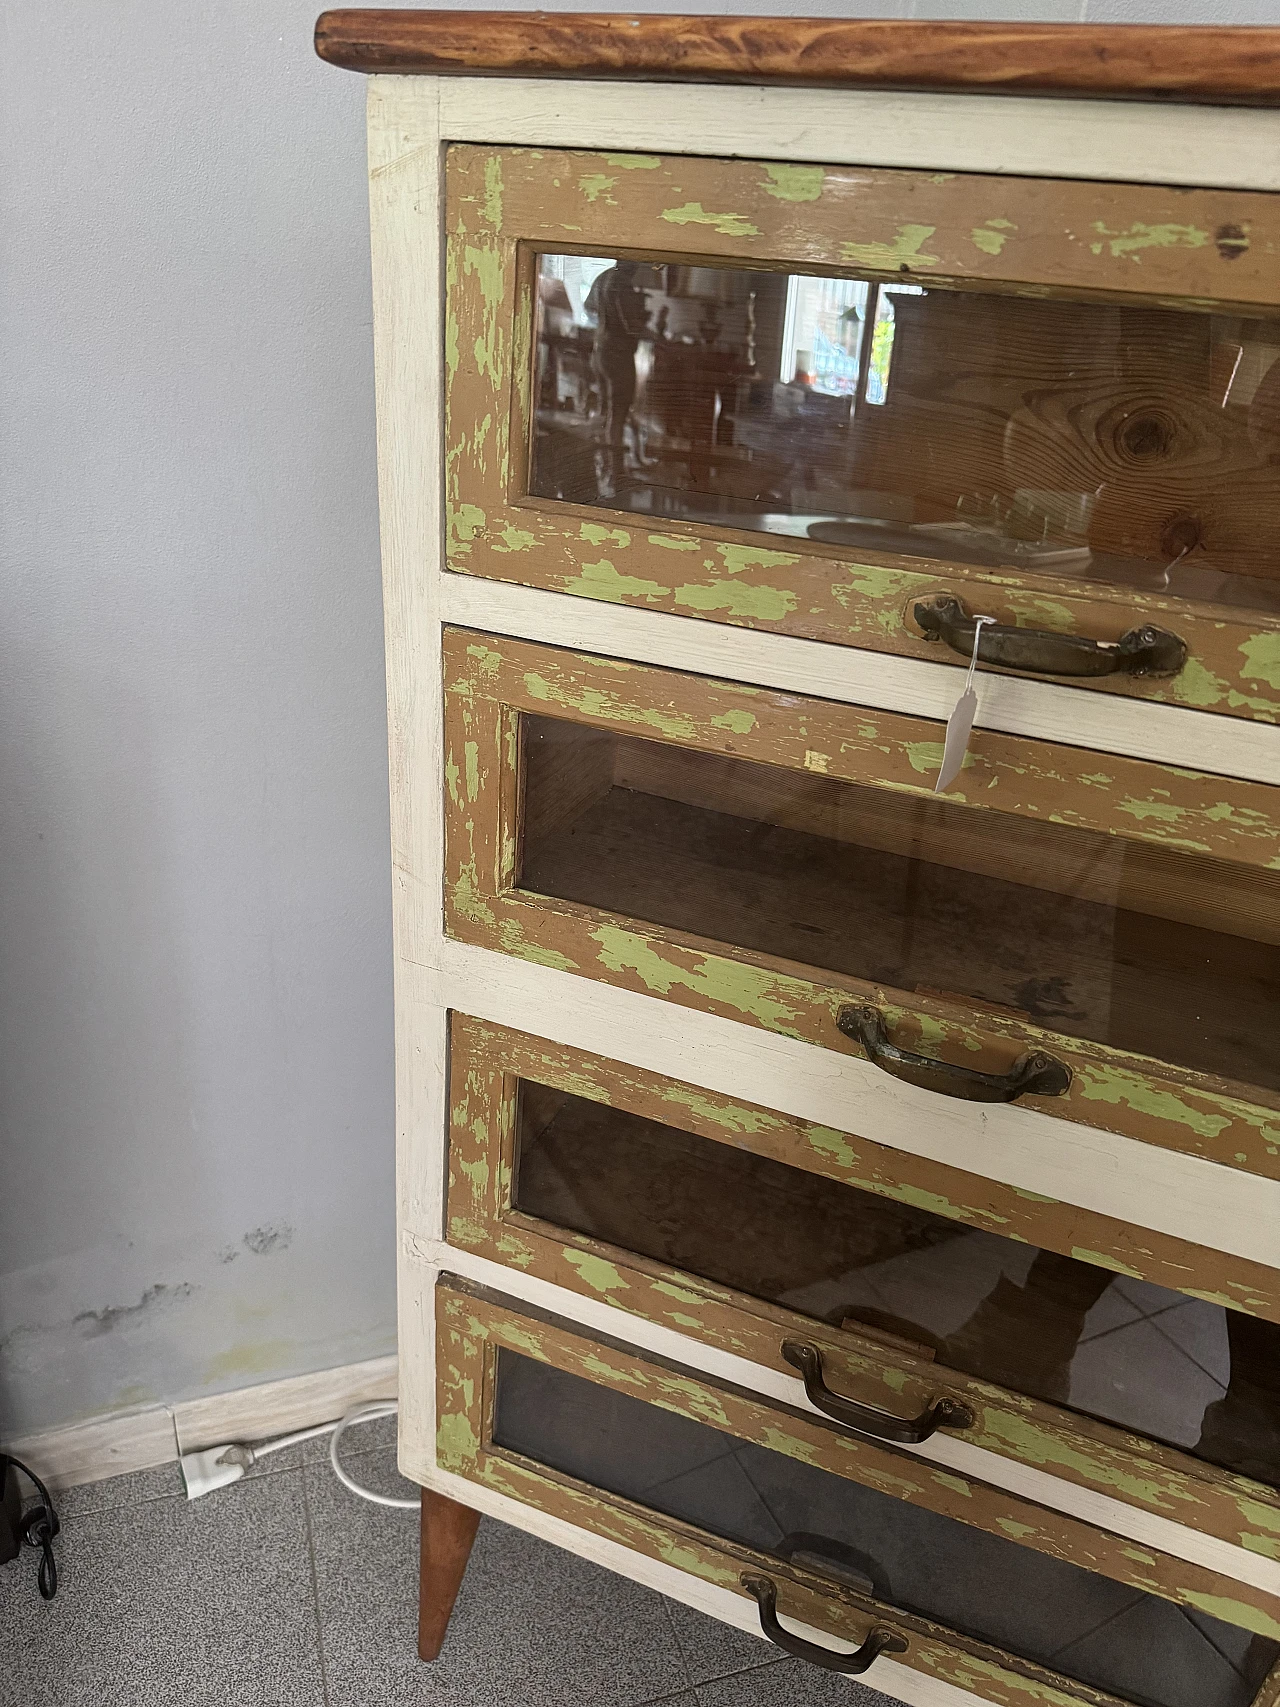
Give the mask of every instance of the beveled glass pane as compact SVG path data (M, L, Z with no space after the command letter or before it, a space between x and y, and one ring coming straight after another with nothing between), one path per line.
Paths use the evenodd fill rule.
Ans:
M839 1583L1145 1707L1247 1707L1280 1651L1276 1643L1204 1615L867 1488L792 1458L502 1349L499 1353L493 1442L572 1478L781 1560L792 1560Z
M873 551L1054 574L1269 610L1280 609L1280 322L1197 309L1131 305L698 265L544 253L538 258L531 494L662 519L707 523L820 541L847 555Z
M901 1340L940 1364L1161 1440L1229 1469L1280 1485L1280 1327L811 1173L796 1167L529 1081L520 1086L513 1206L527 1215L834 1325L888 1337L887 1357Z
M1172 848L666 745L550 719L525 718L522 888L951 1004L966 1019L992 1006L1055 1031L1224 1077L1271 1106L1280 1106L1280 1054L1274 1043L1280 989L1280 871L1245 868Z

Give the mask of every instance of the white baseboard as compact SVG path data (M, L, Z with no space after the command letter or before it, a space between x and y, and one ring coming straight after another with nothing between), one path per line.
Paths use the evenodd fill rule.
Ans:
M357 1404L379 1399L394 1399L397 1394L397 1358L393 1355L175 1404L171 1409L180 1454L229 1441L257 1441L338 1418Z
M52 1489L65 1488L174 1462L182 1453L227 1441L256 1441L335 1419L356 1404L397 1397L397 1358L388 1356L165 1406L155 1406L108 1414L73 1425L4 1441L3 1448L31 1467Z

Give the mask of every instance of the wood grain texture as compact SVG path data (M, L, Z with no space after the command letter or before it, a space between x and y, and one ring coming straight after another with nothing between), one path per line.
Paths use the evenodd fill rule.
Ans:
M448 566L456 571L684 617L821 640L962 667L963 661L922 637L910 614L916 601L948 590L1004 624L1112 641L1141 621L1173 629L1189 646L1188 662L1174 678L1110 677L1074 684L1073 692L1173 705L1268 722L1280 720L1280 620L1263 612L1053 574L936 561L665 519L659 525L633 514L527 495L533 300L526 248L702 256L722 264L961 281L997 291L1083 291L1110 300L1214 303L1246 296L1256 309L1280 302L1280 197L1254 193L1060 182L1049 188L1033 178L811 167L649 155L456 147L449 148L446 167L446 517ZM1244 476L1249 503L1212 500L1212 530L1227 551L1246 550L1239 517L1274 507L1266 474ZM1034 318L1036 304L992 296L955 298L1000 320ZM1148 534L1179 509L1185 495L1176 482L1152 498ZM1247 227L1252 248L1227 260L1212 236ZM929 402L930 418L949 419L946 399ZM1081 488L1091 490L1106 474L1094 469ZM973 436L966 405L961 443Z
M1215 1617L1261 1632L1279 1629L1276 1597L1188 1562L1134 1546L1120 1537L1032 1504L1002 1490L957 1476L904 1451L866 1441L812 1417L601 1343L562 1323L522 1314L501 1298L444 1274L436 1289L438 1455L441 1466L541 1504L579 1521L594 1514L610 1534L698 1571L698 1544L737 1557L786 1581L793 1567L728 1545L723 1539L548 1470L492 1445L495 1354L503 1348L712 1427L987 1533L1192 1608L1212 1597ZM935 1642L997 1662L1008 1657L984 1644L975 1647L954 1632L856 1595L832 1595L832 1584L811 1578L853 1617L884 1619L909 1636L904 1664L920 1664L919 1643ZM1025 1674L1011 1693L1007 1684L987 1698L1003 1704L1060 1699L1029 1690ZM733 1588L742 1566L714 1571L713 1579ZM950 1665L938 1667L938 1655L924 1667L971 1684ZM832 1626L829 1615L810 1621L843 1636L851 1621ZM1064 1682L1035 1667L1038 1682Z
M418 1658L425 1662L434 1661L439 1656L480 1521L480 1512L424 1487L421 1498L418 1642Z
M454 1245L661 1324L786 1374L794 1373L779 1352L783 1340L797 1335L821 1346L830 1384L859 1400L895 1414L915 1415L945 1391L964 1398L978 1420L963 1438L988 1451L1035 1466L1270 1558L1280 1558L1280 1499L1275 1490L1114 1427L914 1358L886 1353L855 1329L843 1332L628 1252L512 1212L516 1080L547 1086L663 1123L1008 1237L1190 1292L1240 1296L1249 1291L1253 1310L1280 1320L1274 1272L1057 1203L827 1129L523 1034L454 1014L451 1035L448 1240Z
M315 28L316 53L334 65L365 72L601 78L1059 94L1265 105L1280 100L1280 49L1268 28L872 21L821 18L343 9L322 13Z

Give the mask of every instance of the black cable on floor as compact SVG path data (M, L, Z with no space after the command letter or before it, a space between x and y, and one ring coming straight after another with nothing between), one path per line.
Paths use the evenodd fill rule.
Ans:
M20 1522L20 1533L23 1543L41 1551L41 1558L37 1579L40 1596L46 1601L51 1601L57 1593L58 1573L52 1545L61 1528L50 1494L41 1480L30 1468L10 1454L0 1453L0 1482L6 1476L10 1467L26 1476L36 1490L39 1502L23 1512Z

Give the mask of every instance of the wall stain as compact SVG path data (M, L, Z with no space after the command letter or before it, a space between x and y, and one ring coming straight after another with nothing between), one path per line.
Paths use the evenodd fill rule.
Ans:
M242 1240L244 1247L253 1254L263 1256L287 1250L293 1241L296 1229L286 1221L282 1220L276 1223L264 1224L245 1233Z
M79 1328L85 1338L100 1337L135 1322L155 1308L175 1303L193 1295L195 1288L189 1283L182 1283L172 1287L162 1283L158 1283L145 1290L137 1304L108 1306L100 1311L81 1311L72 1320L72 1326Z

